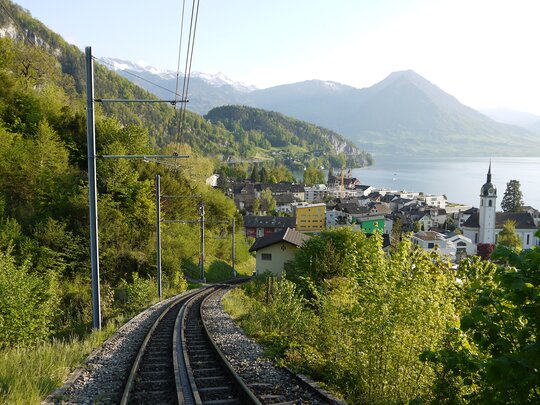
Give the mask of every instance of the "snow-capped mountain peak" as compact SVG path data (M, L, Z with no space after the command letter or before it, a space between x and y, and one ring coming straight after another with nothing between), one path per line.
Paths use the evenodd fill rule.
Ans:
M172 71L168 70L161 69L150 65L143 61L137 62L128 61L114 58L104 57L97 60L106 65L110 69L117 71L117 70L128 71L138 73L150 73L154 75L158 76L163 79L168 79L176 77L176 73Z
M225 75L221 72L213 74L201 72L192 72L192 77L196 77L201 79L212 85L217 86L229 85L240 91L249 92L257 89L257 87L252 85L248 85L244 83L235 81L231 79Z
M104 57L97 60L105 65L110 69L115 70L128 71L136 73L148 73L159 77L165 80L176 78L176 72L169 70L162 69L149 65L145 61L135 62L127 61L114 58ZM250 92L257 89L257 87L232 80L221 72L215 74L199 72L192 72L192 78L198 78L214 86L219 87L226 85L230 86L241 92Z

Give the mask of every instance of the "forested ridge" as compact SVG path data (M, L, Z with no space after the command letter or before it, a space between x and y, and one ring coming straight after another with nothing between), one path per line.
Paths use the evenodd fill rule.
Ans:
M221 123L228 130L233 133L240 148L249 148L249 144L264 149L277 149L294 150L298 153L307 153L318 156L333 155L340 153L346 157L345 165L359 167L373 164L371 154L360 150L352 143L333 131L303 121L288 117L280 113L244 106L222 106L210 110L204 117L212 123ZM329 162L339 167L331 156ZM294 158L294 152L290 156Z

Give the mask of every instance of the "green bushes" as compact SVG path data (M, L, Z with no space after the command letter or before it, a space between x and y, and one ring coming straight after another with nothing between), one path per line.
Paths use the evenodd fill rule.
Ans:
M239 304L247 308L236 312L246 330L268 345L273 356L297 370L308 373L334 391L341 394L351 403L369 404L405 403L416 399L430 401L433 397L431 389L436 379L435 368L421 360L420 356L426 349L443 347L447 329L457 325L454 304L455 295L454 278L447 263L436 254L429 255L404 241L390 257L383 252L377 237L367 238L361 233L341 230L325 231L309 240L289 264L286 277L293 280L259 279L243 287L243 294L235 293Z
M142 309L146 307L157 299L157 285L155 279L141 279L137 273L133 273L132 276L133 280L129 284L126 280L122 280L118 292L118 298L124 308L128 311L134 312Z
M451 270L447 262L435 252L427 253L405 240L389 255L381 251L378 240L347 230L332 230L312 237L289 264L287 277L295 282L260 277L228 295L224 301L226 309L239 320L246 331L267 345L272 356L297 370L308 373L353 404L425 403L440 404L530 404L540 402L540 346L537 341L540 322L540 248L518 252L505 246L496 247L491 262L474 257L462 261L457 271Z
M25 344L47 338L51 333L55 314L58 307L58 299L54 292L56 285L56 280L53 274L39 276L30 272L27 264L16 265L12 256L8 253L0 252L0 349L17 344Z

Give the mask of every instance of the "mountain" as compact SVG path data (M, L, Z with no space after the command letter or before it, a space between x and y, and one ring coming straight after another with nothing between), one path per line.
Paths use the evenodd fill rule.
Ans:
M232 81L221 75L193 74L190 84L188 110L203 114L218 106L236 104L271 110L330 129L354 141L360 148L382 154L498 156L540 156L540 122L532 125L532 131L517 126L500 123L462 104L456 99L413 71L409 70L393 73L379 83L367 88L360 89L333 82L314 80L278 86L260 90ZM101 62L113 71L96 64L96 94L102 96L124 97L144 94L139 87L130 87L127 81L117 85L118 73L163 99L171 99L171 92L175 87L176 79L173 73L150 67L110 59ZM58 58L64 72L73 76L76 89L81 94L84 89L84 59L80 51L24 12L20 7L10 6L18 21L15 25L4 15L0 15L0 34L24 38L19 26L27 27L27 37L37 44L46 48ZM171 135L170 117L166 120L157 118L152 106L104 106L106 111L112 112L124 122L140 122L149 118L151 135L161 144ZM191 140L202 148L206 147L206 140L192 133ZM159 106L161 113L170 115L165 106ZM131 75L118 67L134 70ZM217 142L212 150L217 150L221 142ZM161 88L149 83L158 83Z
M382 81L368 88L358 89L340 85L329 86L327 82L312 81L281 86L248 93L248 104L261 108L271 109L330 128L346 136L365 149L381 154L396 154L405 153L437 155L523 155L540 153L540 140L530 132L520 127L499 123L465 105L413 71L409 70L392 73Z
M257 88L234 81L220 73L214 75L193 71L190 78L188 98L189 100L188 109L199 114L204 114L214 107L227 104L243 104L245 94ZM154 94L159 98L164 99L174 98L174 91L176 87L176 72L123 60L108 58L98 58L98 62L141 87ZM182 93L184 75L180 73L179 78L178 93Z
M494 120L498 122L503 123L519 126L539 135L540 133L540 116L526 112L513 110L509 109L498 108L496 109L490 109L482 110L481 112Z
M508 155L523 156L540 154L540 120L523 127L518 121L495 120L461 103L454 97L411 70L393 72L387 78L371 87L360 89L334 82L314 80L276 86L265 89L256 89L224 79L218 82L198 76L190 88L189 109L203 114L216 106L238 104L274 111L333 130L352 140L360 147L380 154L453 155L485 156ZM147 69L148 79L174 89L173 79L163 78L156 72ZM126 76L161 97L166 95L159 90L153 90L148 83Z
M248 143L268 150L273 149L277 154L279 150L289 150L288 157L290 159L297 155L296 160L307 153L317 156L326 156L338 153L348 156L348 166L360 167L371 164L371 157L368 153L361 151L351 142L334 132L307 122L288 117L282 114L245 106L224 106L214 108L203 117L215 125L220 124L233 133L238 143L242 145ZM334 167L341 167L341 163L337 161L333 162Z
M279 121L279 126L263 125L256 130L246 129L241 133L235 130L245 124L234 122L234 118L229 117L227 122L231 129L227 129L219 119L214 124L198 114L188 111L182 124L178 124L179 113L167 103L104 103L95 106L101 116L113 116L125 129L133 125L144 131L151 146L162 148L179 143L187 143L195 153L213 157L234 158L272 157L281 136L287 137L291 142L280 141L279 147L285 155L289 148L296 153L303 153L302 163L308 164L317 152L323 155L321 163L326 165L330 159L338 160L346 158L338 155L343 152L355 154L348 159L356 159L361 155L363 164L368 164L368 154L358 151L354 145L335 133L291 118L273 116L272 119ZM22 8L8 1L1 6L8 12L0 15L0 44L6 55L14 52L24 54L20 59L39 72L59 68L66 77L62 83L64 91L78 100L75 112L77 127L64 134L70 141L74 133L78 161L81 166L85 166L85 137L84 122L85 56L77 47L69 44ZM125 61L101 58L94 66L95 90L96 98L146 99L155 97L134 83L138 81L147 85L157 77L174 90L177 73ZM233 81L222 75L210 75L193 73L190 86L200 94L212 95L215 100L227 100L255 89ZM4 77L0 76L0 113L5 110L2 98L4 94ZM9 124L15 127L17 123L16 114L6 112ZM38 117L40 112L20 108L17 114L26 113ZM161 98L171 100L171 93L163 85ZM58 118L58 129L65 132L64 122ZM7 58L0 62L0 67L5 67ZM120 76L116 72L125 74L130 80ZM260 118L265 114L261 112L256 114ZM295 133L289 133L290 127Z

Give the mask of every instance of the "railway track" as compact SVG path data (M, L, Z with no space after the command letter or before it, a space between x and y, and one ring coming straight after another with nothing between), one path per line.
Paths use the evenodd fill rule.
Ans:
M120 404L261 404L211 342L204 327L201 317L201 304L206 297L216 290L214 286L178 300L168 307L155 322L144 341L134 362Z
M124 404L282 404L340 404L327 396L321 396L321 390L309 383L305 384L299 381L298 377L279 368L274 368L259 349L236 329L235 323L224 314L220 302L226 286L213 286L182 294L140 314L125 325L86 360L84 366L73 372L68 381L45 400L45 404L83 403ZM220 350L227 354L228 361Z

